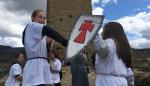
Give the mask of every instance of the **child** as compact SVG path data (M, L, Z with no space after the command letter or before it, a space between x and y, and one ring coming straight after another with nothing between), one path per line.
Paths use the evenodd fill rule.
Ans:
M115 22L108 22L104 27L102 37L100 36L102 35L97 35L93 41L93 46L96 52L95 66L96 68L96 86L134 86L134 84L133 73L131 69L132 59L129 42L128 41L122 26L119 23ZM128 79L129 80L127 84L127 80ZM128 77L127 79L126 78L127 77Z
M26 27L23 33L23 44L24 44L27 55L27 61L25 65L25 67L23 73L23 86L42 86L46 84L51 84L52 80L51 79L51 74L49 69L49 65L47 59L47 51L46 40L46 36L51 38L57 41L58 42L60 42L63 46L67 46L67 40L60 35L55 31L48 26L46 25L44 25L46 21L46 13L42 10L36 10L32 13L31 20L32 18L32 22L26 26Z
M60 60L56 57L55 53L52 49L49 53L50 63L50 68L52 76L52 84L54 84L54 86L61 86L60 80L60 76L59 73L61 70L61 64Z
M22 81L22 67L20 66L22 66L24 61L24 57L23 53L18 53L16 56L17 60L18 61L14 62L10 69L8 77L5 83L5 86L19 86L21 81Z
M62 48L61 47L57 47L56 50L56 56L61 62L62 67L64 64L64 59L62 51ZM63 76L62 72L62 68L60 72L59 71L60 76L60 80L61 80Z

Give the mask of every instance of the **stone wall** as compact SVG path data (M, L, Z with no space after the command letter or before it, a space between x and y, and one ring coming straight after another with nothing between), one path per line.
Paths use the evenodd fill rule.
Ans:
M49 0L47 1L48 3L47 7L48 15L47 13L48 21L47 20L48 25L49 25L62 34L63 36L68 37L71 30L74 24L77 17L81 14L92 14L92 9L91 0Z

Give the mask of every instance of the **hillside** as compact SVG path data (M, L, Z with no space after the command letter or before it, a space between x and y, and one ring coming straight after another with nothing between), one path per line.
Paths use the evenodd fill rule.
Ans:
M9 67L14 60L15 56L17 52L25 52L23 47L17 48L13 48L9 46L4 46L0 45L0 77L1 77L7 74L8 72Z
M150 86L150 49L132 49L133 61L133 65L135 76L136 86ZM22 47L17 48L13 48L8 46L4 46L0 45L0 80L1 82L2 77L6 77L5 75L9 74L8 73L8 71L9 67L14 60L15 54L18 52L25 52L24 48ZM91 54L93 53L88 53Z
M12 60L17 52L25 52L23 47L17 48L13 48L8 46L4 46L0 45L0 62L5 61Z

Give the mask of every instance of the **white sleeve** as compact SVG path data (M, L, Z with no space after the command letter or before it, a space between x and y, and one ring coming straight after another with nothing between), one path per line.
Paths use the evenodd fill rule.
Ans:
M59 71L61 71L61 63L58 59L57 61L57 65L56 69Z
M127 71L127 77L134 76L134 74L131 68L128 68Z
M41 24L33 22L30 28L32 29L30 29L31 31L32 37L35 39L41 39L42 37L43 24Z
M134 86L134 74L131 68L128 68L127 71L127 76L128 86Z
M60 73L61 69L61 62L58 60L55 61L57 62L53 62L55 63L51 65L51 69L54 71L58 71L57 72L59 71Z
M92 42L92 46L93 44L94 49L98 54L100 57L104 58L108 56L109 52L108 46L104 40L102 39L101 35L98 35L98 33Z
M13 67L13 71L12 69L13 73L12 71L14 77L17 75L21 75L21 68L19 64L15 64L11 67Z

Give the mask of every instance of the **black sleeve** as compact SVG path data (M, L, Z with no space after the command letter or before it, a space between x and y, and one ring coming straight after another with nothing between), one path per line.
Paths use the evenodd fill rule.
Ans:
M44 25L42 31L42 35L45 35L50 37L60 43L64 46L66 47L68 43L68 40L63 37L57 32L50 27L46 25Z
M24 29L22 36L22 44L25 45L24 41L25 35L25 31Z
M24 41L25 37L25 32L28 25L27 25L24 30L22 34L22 41L23 45L25 45Z
M16 77L15 78L21 75L18 74L14 76Z

